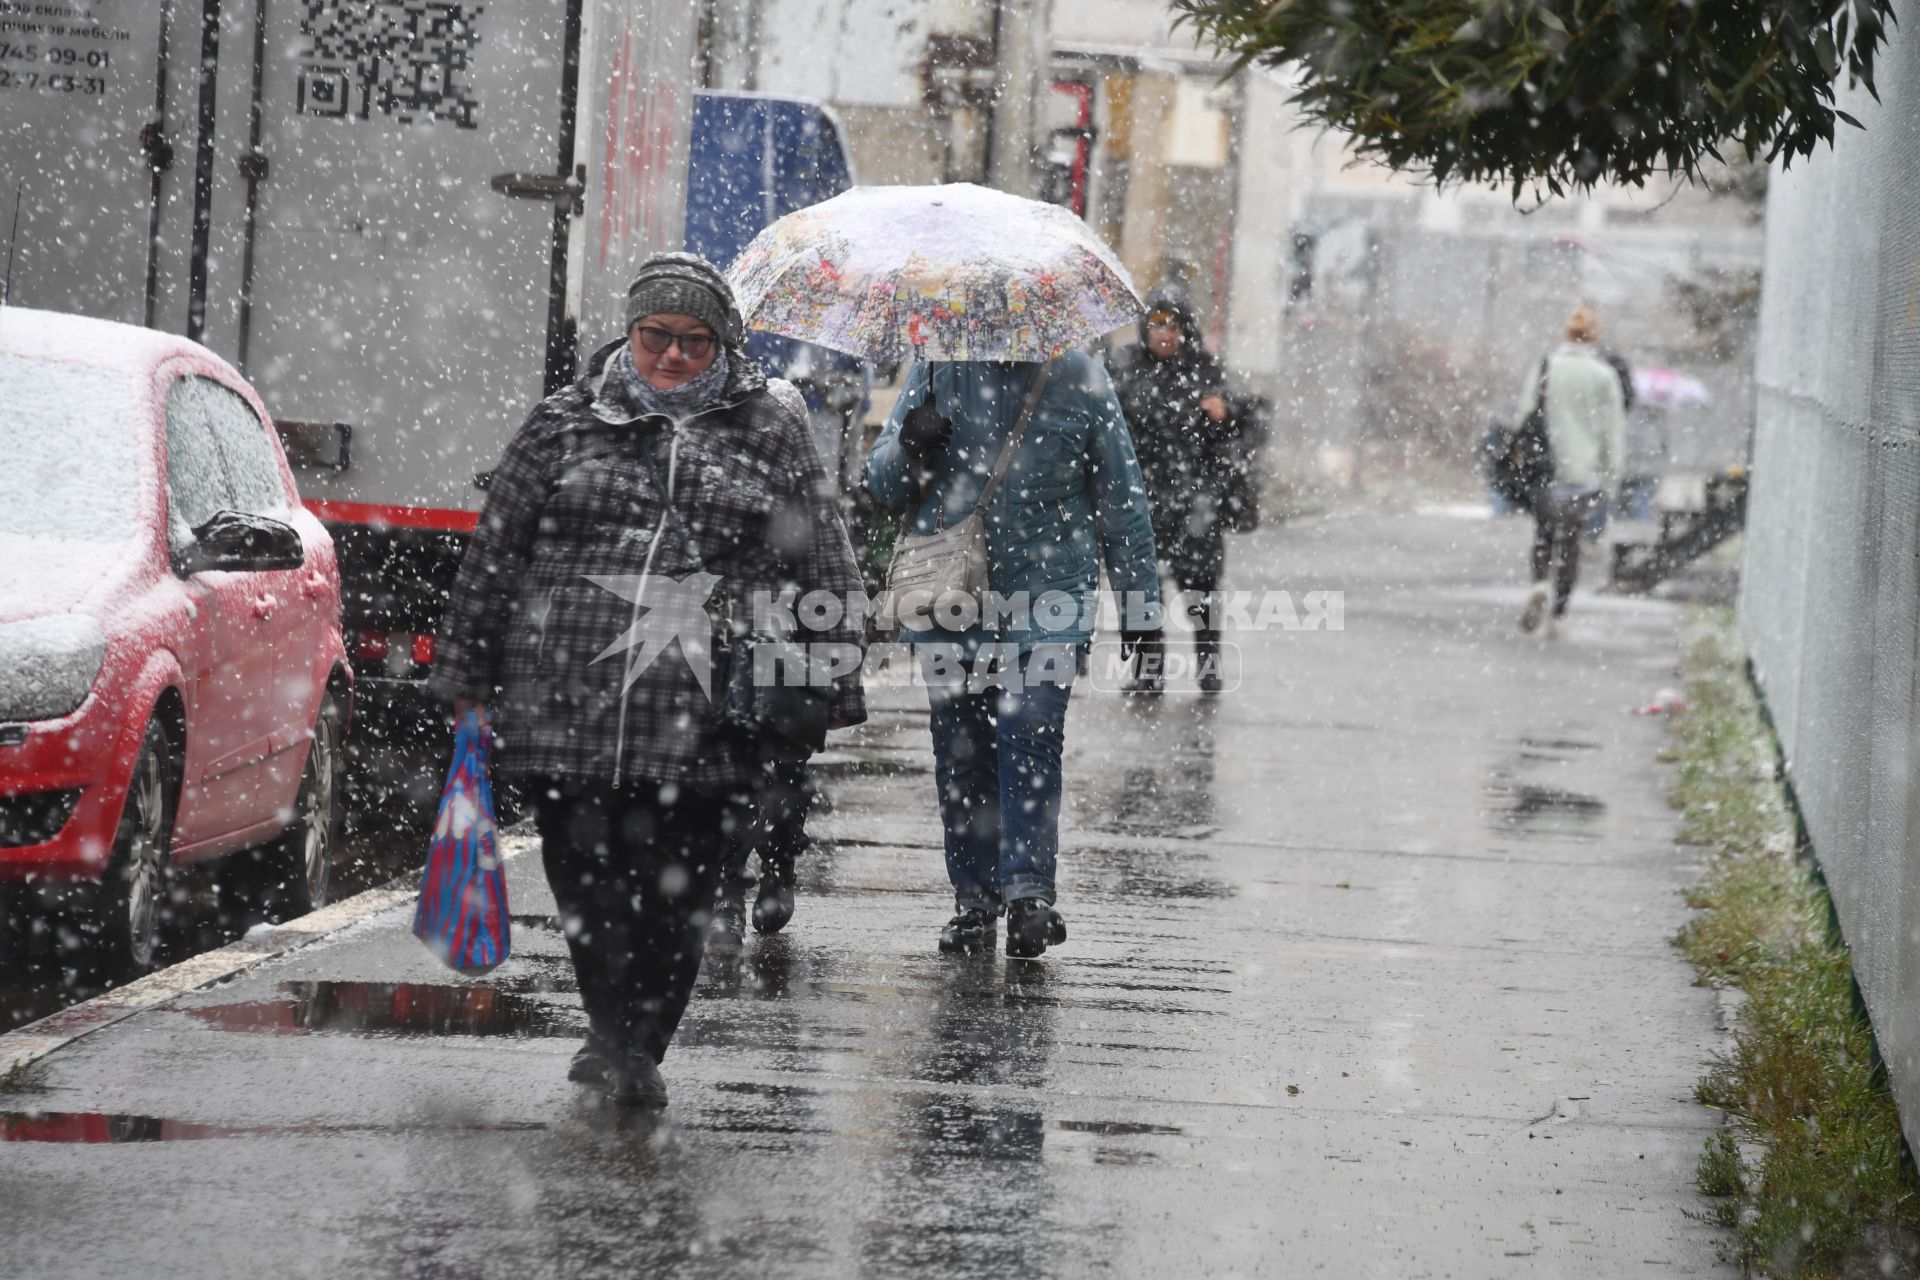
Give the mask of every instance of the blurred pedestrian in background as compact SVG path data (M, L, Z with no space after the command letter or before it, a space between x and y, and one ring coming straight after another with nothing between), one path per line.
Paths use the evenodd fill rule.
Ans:
M1224 368L1203 346L1198 322L1183 288L1163 285L1150 293L1139 325L1140 343L1125 348L1115 359L1115 386L1137 451L1149 499L1155 542L1161 567L1184 595L1193 629L1196 666L1202 693L1216 694L1222 686L1218 636L1208 604L1224 573L1227 494L1236 468L1238 439L1231 427ZM1159 693L1164 687L1164 673L1142 665L1133 686L1136 692Z
M1584 306L1575 309L1567 323L1564 342L1546 355L1530 372L1522 394L1520 412L1523 423L1540 410L1550 451L1550 471L1531 498L1536 525L1531 552L1532 589L1520 620L1521 629L1530 632L1538 628L1552 601L1548 637L1560 638L1578 570L1582 529L1596 505L1617 488L1625 453L1624 395L1618 373L1598 349L1600 326L1595 314Z
M656 254L643 264L626 298L627 335L593 354L585 377L541 402L512 440L492 478L443 619L430 687L461 710L476 703L493 711L496 768L534 797L546 872L561 916L591 1031L568 1072L576 1082L604 1083L616 1104L664 1107L667 1090L658 1068L693 991L726 842L750 812L763 769L761 747L726 720L711 662L728 637L716 614L748 621L753 595L795 586L848 596L859 582L798 395L783 383L771 384L741 349L742 327L728 284L708 262L688 254ZM831 717L843 724L865 718L857 670L831 688ZM816 638L857 644L844 627Z
M966 520L998 467L1005 474L985 505L989 590L1025 607L949 629L928 617L902 623L902 638L915 644L927 676L938 795L957 913L939 937L943 952L992 950L1001 912L1008 916L1007 955L1036 956L1067 938L1064 920L1054 905L1065 720L1072 683L1083 664L1094 620L1100 568L1122 601L1122 651L1148 656L1158 647L1159 588L1152 527L1134 447L1104 367L1086 355L1070 351L1049 363L987 361L918 363L909 371L899 402L869 457L868 485L879 507L910 513L912 533L928 534ZM1004 657L1010 649L1017 657L997 679L984 670L986 653Z

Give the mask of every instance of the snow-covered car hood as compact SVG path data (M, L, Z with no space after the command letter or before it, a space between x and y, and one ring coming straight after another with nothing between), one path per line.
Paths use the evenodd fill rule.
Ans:
M137 569L138 545L127 541L91 542L0 533L0 624L85 609L106 600L116 585Z

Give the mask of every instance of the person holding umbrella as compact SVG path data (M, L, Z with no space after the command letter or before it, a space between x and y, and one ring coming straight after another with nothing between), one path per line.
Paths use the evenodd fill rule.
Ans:
M868 489L880 508L908 512L912 531L923 535L954 524L976 506L1004 450L1006 480L985 504L990 592L1010 605L1000 618L991 609L959 626L902 624L902 634L921 649L929 691L937 789L956 913L941 932L939 947L948 953L992 950L1000 913L1007 914L1007 955L1031 958L1066 939L1066 924L1054 904L1065 721L1071 686L1086 660L1101 565L1122 604L1122 653L1158 650L1158 569L1145 487L1123 414L1103 367L1075 351L1049 361L936 361L913 366L895 411L868 457ZM1024 432L1018 428L1030 396L1033 404ZM1005 666L989 674L986 654Z
M731 269L748 323L879 362L913 361L901 399L868 459L867 486L878 506L910 516L901 549L965 532L960 589L941 593L958 607L911 611L900 619L928 678L937 791L957 912L939 936L944 951L983 951L996 945L999 915L1008 917L1007 954L1032 958L1066 938L1054 892L1066 708L1090 641L1101 567L1122 601L1122 649L1137 652L1159 644L1159 588L1150 512L1128 426L1103 367L1072 349L1135 320L1140 298L1112 252L1065 209L967 184L857 189L785 216L760 233Z

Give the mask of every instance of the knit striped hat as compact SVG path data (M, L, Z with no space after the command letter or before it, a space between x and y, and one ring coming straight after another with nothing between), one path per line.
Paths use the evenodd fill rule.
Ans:
M660 314L691 315L705 324L728 346L738 346L743 339L744 326L729 285L719 271L705 259L690 253L666 252L654 254L643 262L627 293L626 326L628 333L645 316Z

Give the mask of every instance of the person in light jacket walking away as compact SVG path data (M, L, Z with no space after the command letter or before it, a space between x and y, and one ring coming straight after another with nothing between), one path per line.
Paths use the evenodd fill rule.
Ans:
M999 914L1008 915L1007 955L1032 957L1065 940L1065 922L1054 905L1065 719L1073 678L1082 671L1093 629L1101 565L1122 605L1122 654L1150 653L1159 647L1159 589L1152 527L1142 476L1124 417L1104 369L1087 355L1070 351L1044 367L1046 383L985 512L990 597L1008 604L971 619L902 618L902 637L913 642L927 678L939 805L957 913L940 934L940 950L970 953L994 948ZM974 508L1044 366L1022 362L943 362L913 366L889 422L868 456L868 488L881 509L910 512L912 532L924 534L957 524Z
M533 795L547 876L558 905L591 1031L568 1072L576 1082L604 1083L614 1103L664 1107L667 1093L659 1069L698 974L722 856L763 775L759 745L730 724L718 699L726 686L711 666L725 634L741 632L757 594L819 589L848 598L858 587L857 571L797 393L767 379L741 349L742 325L723 277L694 255L657 253L643 264L627 295L627 335L593 354L585 377L541 402L505 449L449 599L429 688L461 710L478 703L493 716L496 770ZM828 711L834 723L852 724L865 718L858 669L832 686ZM857 646L861 637L843 625L808 639Z
M1530 371L1519 408L1523 420L1534 413L1544 393L1544 419L1552 462L1551 477L1534 496L1532 507L1536 523L1531 552L1532 589L1519 622L1523 631L1537 630L1552 601L1548 637L1560 638L1578 570L1582 529L1591 513L1617 486L1625 456L1625 412L1621 378L1598 350L1599 324L1592 310L1580 306L1567 321L1566 340Z

